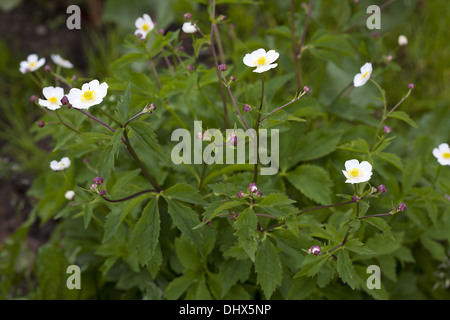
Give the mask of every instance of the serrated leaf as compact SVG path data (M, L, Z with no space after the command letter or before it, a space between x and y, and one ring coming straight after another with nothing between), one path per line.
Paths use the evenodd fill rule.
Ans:
M317 202L321 204L326 205L331 203L331 196L330 198L332 184L333 184L328 174L325 170L320 167L313 165L301 165L294 170L286 174L286 178L288 179L290 183L300 191L308 198Z
M127 87L124 94L120 100L117 104L117 113L119 121L123 124L128 120L128 113L130 108L131 98L131 83L128 83Z
M361 221L366 222L374 226L380 230L387 236L394 241L395 241L395 239L391 231L391 227L381 218L375 217L370 217L372 218L361 219Z
M345 284L346 283L354 290L356 287L358 276L356 273L348 254L345 250L342 250L338 252L337 259L337 269L339 276L342 280Z
M300 270L293 278L294 279L304 276L307 276L312 277L317 274L323 265L328 259L330 256L325 254L323 255L316 256L311 254L306 256L303 262L303 264Z
M282 269L280 259L277 250L268 237L266 237L258 248L256 256L255 265L255 270L257 274L257 281L261 286L264 293L267 299L270 299L271 295L280 284L282 279Z
M200 204L203 205L207 202L203 200L199 193L199 190L191 185L183 183L179 183L163 191L163 195L167 197L185 202L196 204Z
M375 253L374 251L370 249L357 239L349 239L345 244L345 249L352 251L358 254L363 255L371 254Z
M374 155L392 164L396 167L401 170L403 170L403 166L401 158L395 154L389 153L379 152L381 153L374 153Z
M402 111L394 111L388 116L390 117L398 119L408 124L414 128L418 129L419 128L417 124L412 120L408 114Z
M158 204L158 198L156 197L149 202L143 210L140 218L132 230L130 237L130 250L136 250L138 259L141 265L145 265L149 259L153 256L157 245L160 231L160 222Z
M176 300L194 283L197 279L195 274L189 273L188 273L171 281L167 287L164 294L167 299L170 300Z
M100 174L106 181L109 177L112 170L114 166L115 160L119 151L119 147L121 142L122 134L122 129L118 129L114 134L109 145L105 147L103 151L100 156L98 167Z
M166 198L168 205L168 211L174 223L181 232L193 241L200 252L203 245L203 240L202 233L198 230L193 230L193 228L199 224L199 215L189 207L183 204L177 200L171 200Z
M288 197L287 195L280 193L274 193L265 197L262 201L257 204L260 206L273 206L286 205L297 202Z
M236 229L235 235L238 237L239 245L245 251L252 261L255 261L255 255L257 247L257 243L255 234L257 226L257 218L252 208L248 208L242 213L238 217L234 223L234 226Z
M252 264L251 260L247 259L245 260L227 259L221 264L219 272L219 281L221 284L221 297L225 296L231 287L239 281L243 283L243 282L247 281L251 271Z
M155 133L154 133L153 129L149 123L142 121L134 121L129 124L139 141L152 150L159 159L165 163L167 160L166 156L161 149Z

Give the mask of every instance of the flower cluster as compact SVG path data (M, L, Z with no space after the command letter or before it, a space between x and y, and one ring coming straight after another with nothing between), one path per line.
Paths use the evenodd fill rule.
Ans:
M259 197L263 196L262 195L262 192L260 191L255 183L250 183L248 186L247 193L246 193L243 191L239 191L237 195L238 198L248 197L252 197L255 195Z
M24 74L29 72L33 72L37 70L43 66L45 64L46 60L45 58L39 58L37 54L33 53L33 54L28 55L27 60L23 61L20 62L20 66L19 71ZM58 54L51 54L51 58L52 60L55 64L64 68L73 68L73 64L69 61L64 59ZM46 65L46 71L50 71L51 70L49 66L48 67Z

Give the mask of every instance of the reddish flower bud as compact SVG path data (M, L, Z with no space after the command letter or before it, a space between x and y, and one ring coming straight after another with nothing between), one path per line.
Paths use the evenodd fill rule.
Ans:
M239 191L237 195L238 198L242 198L244 196L244 192L243 191Z
M96 185L102 185L104 183L104 179L103 178L99 176L99 177L94 178L94 180L93 180Z
M303 92L310 93L311 91L311 89L307 86L305 86L303 90L305 91Z
M30 96L30 97L29 101L33 103L37 102L39 99L39 97L35 95L34 95Z
M320 254L321 250L322 249L318 246L316 245L311 247L307 250L308 254L312 254L316 255L316 256Z
M252 109L250 105L249 104L245 104L243 110L246 112L248 112Z
M192 65L188 65L187 68L189 71L194 71L194 67Z
M188 20L192 19L192 14L188 12L184 14L184 19Z
M219 70L222 71L226 71L227 70L227 66L224 64L220 64L218 67Z
M45 126L45 122L43 121L39 121L38 126L40 128L44 127Z
M406 204L402 203L401 202L398 206L398 209L403 212L407 210L407 208Z
M69 100L67 96L63 96L61 99L61 104L63 105L67 105L69 104Z
M387 126L384 126L383 129L384 132L388 134L389 133L392 131L391 127Z
M230 79L232 81L236 81L236 78L233 76L231 76Z
M44 66L44 71L47 72L51 72L51 66L47 65Z
M106 190L102 190L104 189L100 190L99 195L103 197L104 196L106 195Z
M411 90L415 88L415 87L414 83L410 83L409 85L408 83L408 88L411 89Z
M386 193L387 191L386 187L385 186L381 184L382 185L378 186L378 191L382 193Z

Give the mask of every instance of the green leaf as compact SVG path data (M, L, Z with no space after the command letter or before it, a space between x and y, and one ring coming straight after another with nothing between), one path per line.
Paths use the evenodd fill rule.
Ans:
M354 290L356 287L358 276L356 273L348 254L345 250L340 250L337 256L337 269L339 276L342 280L345 284L346 283Z
M84 212L83 216L84 226L86 230L88 226L90 221L93 214L93 209L91 204L87 203L84 207Z
M374 155L392 164L396 167L401 170L403 170L403 166L401 158L395 154L389 153L379 152L381 153L375 153Z
M219 280L222 286L221 289L221 297L225 296L231 287L239 281L243 283L248 280L251 271L252 263L250 259L242 260L231 259L227 259L220 265L219 276Z
M359 139L351 141L338 147L339 149L346 150L354 152L363 153L368 153L369 151L369 146L367 142L364 139L360 138Z
M403 173L402 181L403 191L404 192L412 187L418 182L421 177L422 173L422 166L419 158L407 164Z
M245 251L252 261L255 261L255 255L257 247L257 243L255 234L257 226L257 218L252 208L247 208L244 212L240 214L234 223L234 226L236 229L235 235L238 237L239 245Z
M111 64L111 68L114 69L121 69L134 62L147 60L148 56L142 53L133 52L128 54L124 55Z
M204 213L203 215L206 221L201 224L202 225L208 221L212 220L214 217L223 212L236 207L241 206L246 202L241 201L237 200L239 201L228 201L224 202L222 201L211 204Z
M150 258L154 255L160 232L160 222L158 204L158 198L154 197L145 207L140 218L132 230L130 237L130 250L136 250L138 259L141 265L145 265Z
M417 124L412 120L408 114L402 111L394 111L388 116L390 117L398 119L405 122L414 128L418 129L419 128Z
M257 204L260 206L273 206L286 205L297 202L288 197L287 195L280 193L274 193L265 197L262 201Z
M286 177L292 185L302 192L305 196L321 204L326 205L331 203L331 198L330 196L333 183L328 174L325 170L320 167L313 165L301 165L291 172L287 173Z
M152 150L159 159L165 163L167 162L166 156L161 149L158 142L156 135L153 130L153 129L149 123L142 121L134 121L129 124L139 141Z
M255 270L257 274L257 281L261 286L264 293L267 299L271 299L270 298L275 289L281 284L282 276L282 269L280 259L277 250L268 237L266 237L262 242L258 249L256 256L255 265Z
M177 278L170 282L165 291L165 297L169 300L177 300L197 279L196 275L192 273L189 273Z
M446 256L445 252L445 248L440 244L429 237L427 235L423 234L420 238L421 242L427 251L429 251L432 257L437 260L440 261L444 261Z
M179 183L169 188L163 192L163 196L173 199L179 200L185 202L204 205L206 203L201 196L198 189L192 186L185 183Z
M301 270L292 278L295 279L299 278L303 276L307 276L312 277L317 274L323 265L328 259L330 256L326 254L317 256L316 256L312 254L306 256L303 262Z
M293 167L299 163L320 158L335 151L337 146L340 141L342 132L337 131L329 132L319 129L317 129L305 136L294 139L294 145L290 147L290 151L285 160L286 170Z
M116 157L119 151L119 147L121 142L122 132L122 128L116 131L111 139L111 143L107 146L104 149L100 156L98 167L101 175L106 181L109 177L112 169L113 169Z
M391 231L391 227L381 218L376 217L372 217L370 218L366 218L361 220L361 221L366 222L374 226L380 230L387 236L394 241L395 241L395 239Z
M119 122L123 124L128 120L128 115L130 107L131 99L131 83L128 83L127 87L124 94L121 99L117 104L117 110Z
M166 198L168 205L168 211L174 223L180 231L190 239L191 239L200 252L203 245L203 241L202 233L198 230L193 230L194 227L198 225L199 221L199 217L198 213L194 211L189 207L183 204L177 200L170 200Z
M357 239L349 239L345 244L345 249L349 250L361 255L371 254L375 253L374 251L370 249Z
M175 251L179 260L183 266L187 269L191 271L196 271L203 272L204 266L202 262L202 258L199 252L193 243L190 239L183 235L175 239Z

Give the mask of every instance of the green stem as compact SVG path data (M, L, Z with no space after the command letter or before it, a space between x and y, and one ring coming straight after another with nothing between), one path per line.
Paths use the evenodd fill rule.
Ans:
M255 156L256 164L255 162L254 169L253 181L256 185L257 182L258 174L259 154L258 156L259 142L259 129L261 118L261 113L263 105L264 95L264 76L262 73L261 78L261 83L262 81L261 90L261 97L259 110L256 123L255 124L256 139L255 141L257 148L257 150Z
M62 124L72 131L73 131L78 134L82 133L78 130L74 128L61 119L61 118L57 111L55 109L55 113L61 124Z
M382 100L384 105L383 108L383 112L382 117L379 124L376 132L373 138L371 145L369 149L369 153L371 153L373 149L375 144L380 130L383 124L386 119L387 108L387 104L384 90L380 87L380 86L375 80L371 79L369 80L373 83L374 83L381 93L382 95Z

